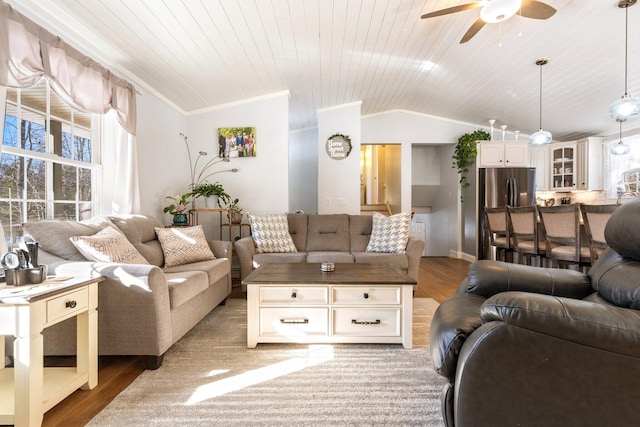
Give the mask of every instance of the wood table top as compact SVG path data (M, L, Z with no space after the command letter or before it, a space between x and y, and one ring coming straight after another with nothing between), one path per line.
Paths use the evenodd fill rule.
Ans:
M262 265L246 277L241 283L246 284L366 284L371 285L382 284L417 285L416 281L399 268L386 265L355 263L336 263L334 272L322 272L320 263L268 263Z

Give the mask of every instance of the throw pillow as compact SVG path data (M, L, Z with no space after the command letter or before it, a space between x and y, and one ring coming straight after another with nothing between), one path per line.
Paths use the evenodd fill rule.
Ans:
M405 253L410 231L411 213L400 213L388 217L374 211L372 221L372 230L369 242L365 252L403 253Z
M169 267L207 260L216 259L206 239L203 229L201 225L191 227L187 227L165 228L155 227L155 231L164 254L165 263L164 267Z
M108 262L132 264L149 264L147 260L141 255L122 233L110 226L91 236L73 236L68 238L77 249L87 260L101 262Z
M250 223L252 235L257 253L274 253L297 252L297 249L289 232L288 222L286 214L277 214L273 215L258 216L248 215Z

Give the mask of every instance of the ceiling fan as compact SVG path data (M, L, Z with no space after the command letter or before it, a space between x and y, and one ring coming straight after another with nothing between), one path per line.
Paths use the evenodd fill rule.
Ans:
M541 1L535 0L482 0L475 2L447 8L422 15L421 19L431 18L455 13L478 8L482 8L480 12L480 16L467 31L460 41L460 44L465 43L478 33L483 28L486 23L499 23L508 19L519 12L522 17L544 20L549 18L555 14L556 9Z

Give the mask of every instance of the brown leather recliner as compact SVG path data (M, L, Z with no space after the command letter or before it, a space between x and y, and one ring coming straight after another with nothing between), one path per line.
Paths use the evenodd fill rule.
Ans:
M540 268L493 261L479 261L472 264L467 277L461 284L456 294L443 302L435 312L430 331L431 356L435 370L449 380L442 392L442 413L446 426L636 426L640 421L637 408L640 396L640 199L619 207L607 223L605 235L609 247L586 275L572 270Z

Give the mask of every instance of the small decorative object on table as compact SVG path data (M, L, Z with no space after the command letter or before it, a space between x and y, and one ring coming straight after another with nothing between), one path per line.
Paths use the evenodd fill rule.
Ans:
M335 271L335 265L334 263L326 262L325 263L321 263L321 270L324 272L331 272Z
M232 201L228 203L229 213L229 219L230 223L235 224L240 224L242 221L243 214L241 213L243 209L238 206L238 202L239 200L237 198Z
M165 207L163 210L164 213L168 213L173 215L173 225L189 225L188 215L186 213L188 202L187 198L191 197L192 193L187 193L180 196L179 195L173 196L167 196L166 198L173 200L175 203Z
M47 276L47 265L34 264L29 251L21 249L15 249L3 255L1 262L4 268L6 284L12 286L19 286L31 284L38 284L43 282Z

